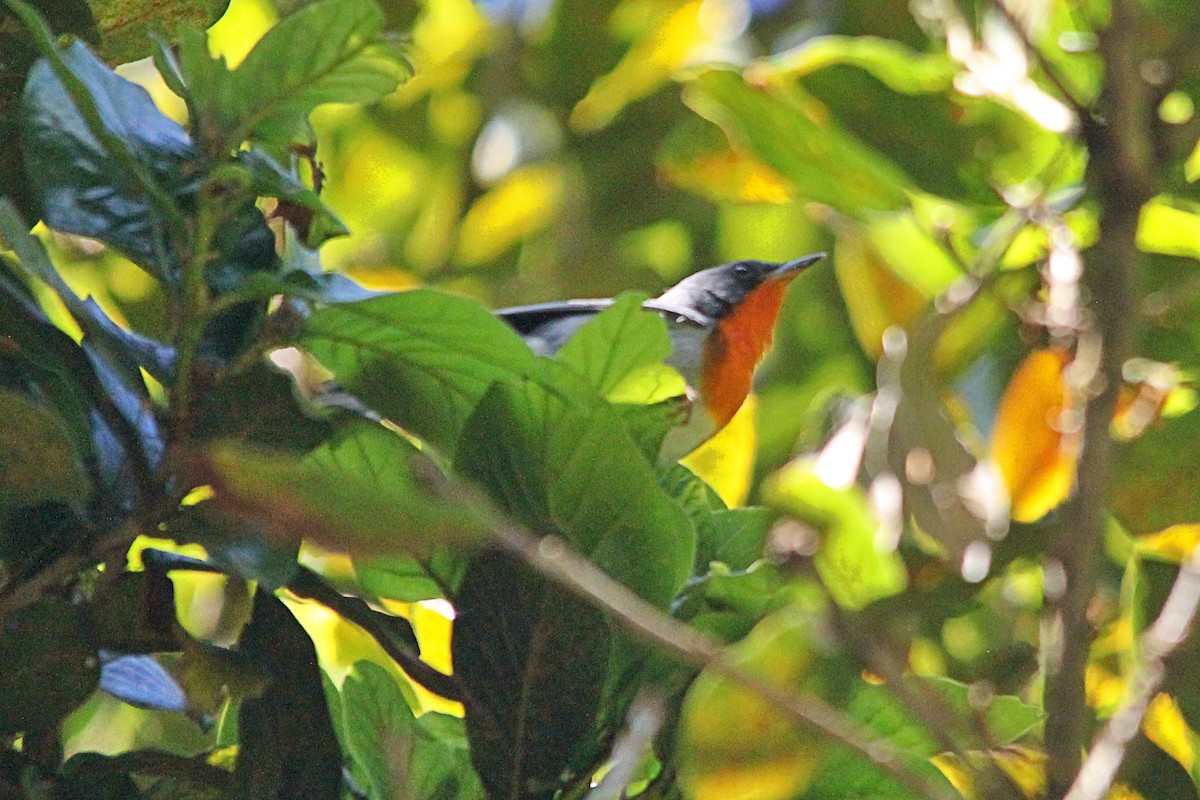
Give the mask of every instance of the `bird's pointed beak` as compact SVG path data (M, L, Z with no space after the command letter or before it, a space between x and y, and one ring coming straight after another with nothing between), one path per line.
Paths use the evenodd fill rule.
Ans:
M775 268L768 276L769 279L790 278L794 277L800 272L812 265L825 258L827 254L822 252L805 256L782 264Z

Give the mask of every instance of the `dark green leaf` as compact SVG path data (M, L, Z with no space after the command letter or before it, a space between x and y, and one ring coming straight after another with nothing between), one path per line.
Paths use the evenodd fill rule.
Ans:
M231 782L229 773L222 768L208 764L202 756L188 758L159 750L146 749L127 752L113 757L87 751L74 755L62 766L62 800L194 800L228 800ZM140 779L135 783L134 776Z
M250 173L252 190L257 196L276 198L280 204L275 213L294 225L306 247L315 249L330 238L347 235L349 231L313 190L307 187L294 175L261 150L252 149L238 152L238 160Z
M79 456L75 453L63 419L15 391L0 388L0 507L7 505L33 506L53 500L81 508L92 492Z
M549 585L511 557L498 553L488 553L473 559L455 602L457 613L452 645L456 673L470 692L466 721L473 762L491 798L548 799L557 792L560 777L596 715L609 655L610 630L602 613L553 584Z
M332 436L333 427L328 420L319 417L298 397L294 382L289 375L271 366L264 361L244 370L225 377L214 389L203 396L192 423L191 434L198 440L232 439L254 445L300 451L311 449Z
M77 106L74 94L65 87L49 62L43 59L32 67L23 97L22 143L27 173L42 207L44 221L55 229L94 238L114 246L161 279L172 281L179 271L178 253L159 204L164 196L178 198L195 191L198 174L197 153L182 128L159 112L146 90L116 75L77 40L59 53L74 78L92 95L100 126L109 138L102 141ZM130 173L129 164L113 148L123 147L141 171L140 177ZM157 188L158 198L152 197L146 181Z
M364 788L371 800L388 800L405 797L445 800L472 800L483 797L483 789L471 766L464 723L461 719L433 712L415 717L394 677L377 664L360 660L352 668L342 684L340 703L343 716L341 725L345 747L363 778Z
M123 573L101 583L85 608L90 641L98 648L129 653L146 653L163 652L178 649L179 644L173 583L160 571Z
M335 800L340 796L342 759L325 697L315 649L304 629L279 600L262 589L256 595L251 621L242 635L241 650L262 665L270 682L260 697L243 701L238 718L240 749L234 777L238 797L247 800Z
M432 291L416 290L322 308L314 312L297 342L331 370L340 384L378 412L444 450L454 446L460 430L473 408L494 381L532 375L538 371L536 358L510 328L473 302Z
M50 599L19 609L6 619L3 634L0 638L0 663L5 665L0 674L0 730L11 733L53 726L85 699L97 684L99 677L99 662L95 652L85 641L80 611L63 600Z

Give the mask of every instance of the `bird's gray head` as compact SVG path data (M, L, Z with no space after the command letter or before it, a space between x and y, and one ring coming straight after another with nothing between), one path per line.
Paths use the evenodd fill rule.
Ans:
M767 281L789 279L802 270L824 258L824 252L781 263L776 263L753 260L738 261L703 270L685 278L658 297L645 302L644 307L681 317L706 327L713 325L727 315L756 289Z

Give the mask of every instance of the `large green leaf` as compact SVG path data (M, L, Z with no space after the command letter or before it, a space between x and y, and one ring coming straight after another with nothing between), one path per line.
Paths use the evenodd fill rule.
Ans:
M171 39L184 24L206 29L220 18L229 4L229 0L87 0L100 35L99 54L110 63L125 63L144 58L151 53L150 33L164 33Z
M443 450L452 449L467 418L492 383L502 379L517 379L539 373L535 356L510 328L473 302L433 291L417 290L320 308L308 320L297 342L333 372L339 383L377 411Z
M547 800L554 796L573 753L581 747L598 711L609 657L611 632L602 612L542 578L511 557L494 551L472 560L455 603L457 615L452 643L455 671L469 693L466 719L472 759L490 796L496 800Z
M573 367L602 395L607 396L637 370L661 363L670 353L671 347L666 328L658 314L643 309L644 295L628 293L617 298L614 304L588 321L573 334L556 355L558 360Z
M253 138L266 142L285 143L300 131L315 106L330 102L350 103L374 101L394 90L409 74L409 68L394 44L383 37L385 16L373 0L318 0L282 20L261 39L232 74L232 91L225 99L232 104L227 113L237 132L230 143L236 145L240 139Z
M465 428L455 461L458 469L487 488L506 511L538 530L553 529L620 581L655 603L666 605L690 574L695 552L695 533L684 511L661 491L653 471L625 430L613 408L588 395L585 386L569 390L573 376L548 364L546 374L558 377L556 392L532 382L496 384L479 404Z
M471 765L466 730L462 719L434 712L415 717L393 675L378 665L367 661L357 661L345 678L340 692L341 730L345 749L364 778L364 788L371 800L391 800L395 798L437 798L441 800L482 800L483 789Z

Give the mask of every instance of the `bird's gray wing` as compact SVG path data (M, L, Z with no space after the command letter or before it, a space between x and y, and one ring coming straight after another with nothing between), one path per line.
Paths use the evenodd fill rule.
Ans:
M556 352L571 335L590 318L613 303L610 299L590 299L555 302L501 309L492 312L508 324L524 338L534 352L543 355L550 355Z

